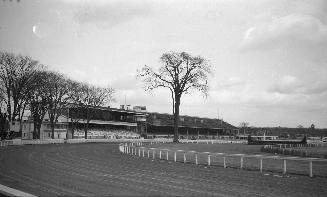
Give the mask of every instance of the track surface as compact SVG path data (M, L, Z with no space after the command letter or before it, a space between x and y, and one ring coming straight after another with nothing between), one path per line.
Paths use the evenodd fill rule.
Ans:
M191 164L174 163L165 161L151 160L134 156L121 154L118 150L118 144L101 144L74 144L15 146L0 148L0 183L7 186L40 196L157 196L324 196L327 192L327 178L310 178L306 176L293 176L286 178L277 177L270 175L265 176L256 171L250 171L217 167L208 168L204 166L196 167Z

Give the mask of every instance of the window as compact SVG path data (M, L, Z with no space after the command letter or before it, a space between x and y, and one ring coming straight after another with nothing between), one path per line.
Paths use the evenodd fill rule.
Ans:
M12 122L12 125L15 125L15 122Z
M183 121L185 120L184 117L181 117L180 120Z
M51 137L51 135L52 134L48 133L48 137Z
M203 123L204 123L204 120L202 118L200 122Z

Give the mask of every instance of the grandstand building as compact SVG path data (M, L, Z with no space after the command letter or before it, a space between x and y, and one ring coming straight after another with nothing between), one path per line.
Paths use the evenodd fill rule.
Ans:
M67 138L84 138L85 135L84 130L87 125L88 137L91 138L140 138L139 132L140 128L138 126L137 122L144 120L145 113L139 112L122 106L118 109L119 108L101 107L88 107L88 109L76 106L71 106L67 112L69 128Z
M88 138L108 138L112 139L121 138L139 138L139 129L137 122L145 121L145 114L142 112L121 108L120 109L107 107L89 107L87 111L84 106L83 108L77 106L71 105L63 113L58 119L54 128L54 138L59 139L84 138L85 134L84 129L87 124L87 134ZM19 121L10 122L10 132L19 133L20 127L22 131L21 139L33 139L34 125L33 118L30 116L24 119L21 127ZM51 139L51 128L48 115L47 113L40 128L40 139Z
M220 119L203 118L190 116L180 116L179 123L179 135L181 139L218 139L233 138L238 132L238 128ZM148 138L165 137L173 137L174 133L173 124L173 115L169 114L157 113L148 113L146 117L146 122L141 123L142 125L140 134Z

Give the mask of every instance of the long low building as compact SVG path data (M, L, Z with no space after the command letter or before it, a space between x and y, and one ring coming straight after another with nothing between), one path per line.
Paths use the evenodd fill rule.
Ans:
M204 118L192 116L187 116L183 115L179 117L179 134L180 138L189 139L215 139L230 138L234 136L238 133L238 128L220 119ZM173 119L173 115L169 114L159 113L147 113L146 122L140 123L143 124L141 132L141 135L149 138L164 137L173 137L174 133L174 129L173 125L174 123Z

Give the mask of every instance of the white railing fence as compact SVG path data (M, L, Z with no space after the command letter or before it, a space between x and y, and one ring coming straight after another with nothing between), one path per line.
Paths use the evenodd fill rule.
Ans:
M41 139L29 140L14 139L12 140L6 140L0 141L0 147L8 146L13 145L30 145L51 144L62 144L67 143L71 144L82 143L128 143L127 142L134 144L135 143L147 143L151 144L158 143L168 143L173 141L168 139L161 140L145 139L66 139L45 139L39 140Z
M194 144L192 143L199 144L224 144L228 143L229 145L229 143L242 144L247 144L247 140L185 140L183 139L179 141L182 143L190 143Z
M280 154L286 155L290 155L308 157L316 157L327 158L327 155L319 154L318 155L317 151L310 151L313 149L317 147L320 148L318 147L326 146L326 144L322 143L310 143L306 144L284 144L268 145L264 145L261 150L264 152Z
M306 174L313 178L314 174L314 167L313 163L315 163L316 173L315 175L323 176L327 176L326 167L327 159L292 157L288 157L265 155L255 155L237 154L219 153L203 152L179 150L164 149L147 147L142 144L120 143L119 148L120 152L140 157L148 158L153 160L157 159L183 163L189 163L197 165L218 166L243 169L252 169L259 170L262 174L263 171L282 172L283 175L286 175L287 171L292 171L289 173Z

